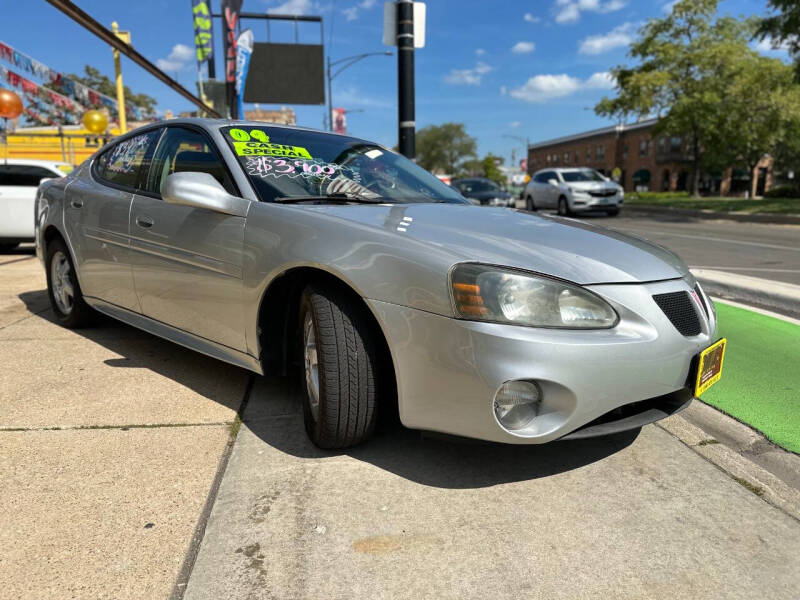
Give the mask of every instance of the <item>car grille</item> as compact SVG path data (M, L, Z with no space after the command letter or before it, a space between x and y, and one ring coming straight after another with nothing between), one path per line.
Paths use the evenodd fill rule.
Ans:
M603 190L599 191L589 191L589 194L594 197L608 197L616 195L617 191L615 190Z
M701 330L700 320L693 304L691 297L688 292L682 291L654 295L653 298L678 331L685 336L692 336L700 334Z

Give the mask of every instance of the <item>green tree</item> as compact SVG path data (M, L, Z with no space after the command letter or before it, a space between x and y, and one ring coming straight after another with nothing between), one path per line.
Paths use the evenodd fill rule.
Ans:
M765 155L786 156L791 152L797 152L798 142L795 136L800 117L800 89L793 81L793 69L779 60L767 58L751 53L734 63L732 75L727 78L726 94L722 97L715 122L716 126L709 143L718 150L714 153L720 156L724 166L741 163L752 176L757 165Z
M794 61L795 69L795 78L800 81L800 2L796 0L768 0L767 5L773 13L759 21L755 37L762 41L769 41L774 47L785 46Z
M502 162L501 158L489 153L481 161L481 168L483 177L501 184L505 182L505 177L498 167Z
M116 85L110 78L104 75L97 69L89 65L84 65L84 76L80 76L72 74L66 76L85 85L105 95L116 98ZM154 113L157 102L154 98L146 94L134 94L126 84L124 90L126 102L139 108L143 109L145 113L150 114Z
M428 126L418 131L416 137L416 157L418 164L430 171L441 171L448 174L456 174L465 160L476 156L477 146L476 139L466 133L464 124L458 123L443 123L445 124Z
M688 142L693 174L691 188L694 195L698 193L701 169L718 168L721 162L730 158L726 146L715 145L719 123L721 104L737 71L736 63L754 54L747 45L754 29L753 21L725 17L715 18L718 0L680 0L667 16L648 21L640 30L638 39L631 45L629 56L638 63L633 67L618 66L612 72L617 84L617 98L604 98L595 108L596 114L624 118L633 115L643 117L656 115L661 117L654 133L683 137Z

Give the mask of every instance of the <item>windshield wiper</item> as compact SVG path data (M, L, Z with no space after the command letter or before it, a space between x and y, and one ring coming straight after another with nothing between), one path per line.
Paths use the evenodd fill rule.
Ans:
M298 196L275 197L274 202L279 203L295 203L308 202L325 203L332 202L345 203L349 202L367 204L379 204L386 203L386 200L382 198L369 198L353 196L343 193L331 193L333 194Z

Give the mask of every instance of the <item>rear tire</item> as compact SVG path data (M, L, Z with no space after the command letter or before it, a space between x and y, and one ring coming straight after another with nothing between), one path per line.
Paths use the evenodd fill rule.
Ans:
M60 239L54 239L47 245L46 262L45 260L48 294L51 306L58 322L63 326L71 329L84 327L92 323L95 313L83 298L72 258L64 242Z
M572 214L565 196L560 196L558 202L558 215L563 216L569 216Z
M351 298L332 288L313 284L306 287L301 297L299 316L301 355L303 360L301 379L305 428L313 443L323 449L339 449L356 445L370 438L375 428L379 368L373 331L361 308L354 304Z
M526 199L526 210L531 211L536 211L537 209L535 205L533 197L529 194Z

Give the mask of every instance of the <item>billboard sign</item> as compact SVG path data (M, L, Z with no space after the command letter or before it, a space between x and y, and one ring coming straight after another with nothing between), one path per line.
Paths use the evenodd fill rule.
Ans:
M274 104L296 104L321 105L325 104L323 53L323 45L268 43L254 43L253 51L245 81L244 102L252 102Z

